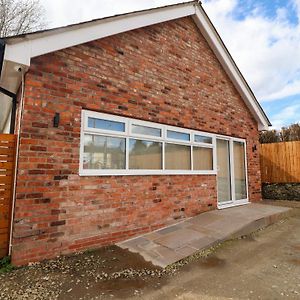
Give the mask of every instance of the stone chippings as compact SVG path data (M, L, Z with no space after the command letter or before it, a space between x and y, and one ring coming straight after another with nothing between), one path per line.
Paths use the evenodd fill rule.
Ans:
M152 278L162 278L175 275L180 268L198 259L209 256L222 244L219 244L204 251L200 251L165 268L143 268L137 269L133 267L125 268L115 272L103 271L99 272L97 267L107 261L88 253L78 253L70 257L64 256L45 262L32 263L28 266L19 268L14 270L9 273L0 274L0 300L24 300L28 299L33 300L57 299L65 293L71 292L72 288L63 291L65 283L62 277L67 277L71 279L69 283L75 286L83 283L88 286L91 284L117 280L118 279L132 279L139 278L145 281ZM112 261L115 259L112 256Z
M263 183L262 188L262 194L264 199L282 200L283 199L294 201L300 201L300 183Z

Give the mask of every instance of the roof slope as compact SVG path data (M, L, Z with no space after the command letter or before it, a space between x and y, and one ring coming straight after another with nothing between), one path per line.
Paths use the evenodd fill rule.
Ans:
M0 85L16 93L22 77L22 72L17 72L18 67L22 67L25 72L30 66L31 58L77 45L127 31L188 16L192 17L200 31L207 41L244 101L257 121L259 130L266 130L271 124L251 89L244 78L209 18L200 3L196 1L192 1L173 5L139 11L90 21L38 32L5 38L6 47L5 49L3 69L0 80Z

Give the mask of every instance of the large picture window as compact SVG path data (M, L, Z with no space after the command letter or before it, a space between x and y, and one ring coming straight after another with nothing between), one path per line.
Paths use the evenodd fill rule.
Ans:
M216 138L213 134L150 122L142 121L131 118L120 117L112 115L83 110L82 115L81 145L80 156L80 175L96 175L100 176L109 175L141 175L184 174L216 174L215 157Z

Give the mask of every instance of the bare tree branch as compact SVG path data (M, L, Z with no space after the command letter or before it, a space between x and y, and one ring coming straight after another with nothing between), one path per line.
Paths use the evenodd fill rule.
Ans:
M260 135L260 143L273 143L277 142L296 141L300 141L300 123L296 123L286 127L282 127L281 130L271 130L263 132Z
M4 37L22 34L46 28L45 16L45 12L39 1L40 0L0 0L0 37Z

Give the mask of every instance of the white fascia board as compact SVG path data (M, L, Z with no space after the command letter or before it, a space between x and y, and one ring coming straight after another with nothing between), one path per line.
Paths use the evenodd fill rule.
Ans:
M258 123L258 130L268 130L269 124L258 105L254 97L237 67L228 52L216 31L205 13L201 7L197 6L196 9L196 13L193 18L199 29L209 44L211 48L215 54L222 65L227 74L242 97L247 106L250 110Z
M138 13L134 13L126 15L114 17L80 25L68 28L65 31L59 32L54 31L50 33L40 34L38 38L25 37L25 40L14 44L7 44L6 47L4 60L16 62L25 65L30 66L30 59L34 57L78 45L109 36L143 27L176 19L188 16L194 15L196 10L194 2L177 6L150 10Z
M16 63L25 66L29 67L30 66L31 54L31 41L26 41L11 45L10 44L6 44L5 48L4 61Z

